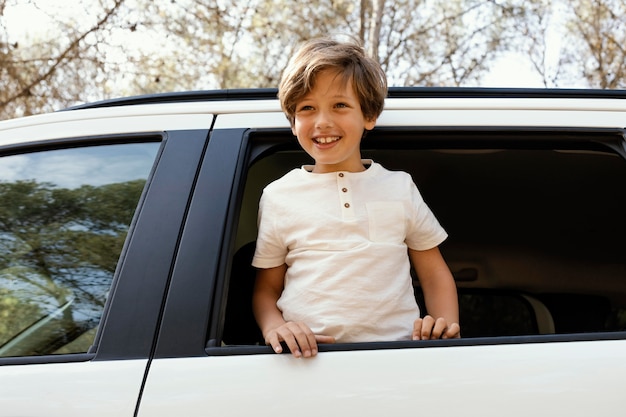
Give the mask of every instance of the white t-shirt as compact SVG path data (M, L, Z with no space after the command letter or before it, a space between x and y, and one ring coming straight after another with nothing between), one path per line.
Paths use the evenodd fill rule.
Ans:
M287 264L284 289L277 304L286 321L303 321L317 334L334 336L338 342L389 341L411 339L414 320L419 317L419 309L414 298L407 247L417 250L426 250L438 246L448 236L423 200L409 173L390 171L371 161L364 160L367 170L360 172L311 173L311 166L294 169L265 188L259 206L259 231L253 265L258 268L270 268Z

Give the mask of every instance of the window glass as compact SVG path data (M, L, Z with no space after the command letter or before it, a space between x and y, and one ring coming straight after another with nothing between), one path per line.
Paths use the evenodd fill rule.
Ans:
M626 331L626 242L624 238L626 231L626 194L621 192L626 174L626 162L610 149L594 146L595 137L589 137L589 143L569 143L561 132L547 133L545 145L527 149L516 146L490 148L481 143L475 148L457 148L460 142L455 133L430 133L439 148L410 147L407 138L387 132L378 143L375 130L368 138L362 157L373 159L388 169L409 172L425 200L449 234L449 238L441 245L441 250L456 280L459 298L460 320L463 338L556 335ZM290 170L312 162L303 151L280 147L275 153L266 152L250 166L241 205L223 329L223 340L226 345L264 344L250 308L255 271L250 265L256 240L258 203L264 187ZM423 315L429 312L415 278L416 297ZM486 132L485 136L506 144L499 135ZM536 132L528 135L536 145ZM553 149L556 139L563 148ZM525 140L524 132L518 138Z
M106 145L25 153L0 157L0 357L87 352L93 341L117 264L134 212L157 153L159 142Z

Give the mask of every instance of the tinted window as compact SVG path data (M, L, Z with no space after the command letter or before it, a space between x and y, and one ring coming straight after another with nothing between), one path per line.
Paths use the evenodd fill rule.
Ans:
M21 356L87 352L93 341L122 248L134 213L157 153L159 143L134 143L96 146L25 153L0 157L0 356Z
M585 333L621 332L626 330L626 242L623 237L626 232L626 195L622 192L626 169L623 155L597 143L611 143L613 133L589 135L588 141L572 142L567 134L556 130L540 134L533 132L482 132L471 139L466 132L433 132L402 135L399 131L384 132L379 140L377 130L371 133L363 145L363 157L373 159L389 169L406 171L411 174L425 199L450 235L440 248L457 281L463 338L555 335ZM223 341L228 345L264 343L254 320L250 306L255 270L250 267L256 236L256 212L263 187L289 170L311 162L308 155L291 145L276 147L274 153L266 151L250 166L241 205L224 324ZM415 280L417 297L423 314L428 312Z

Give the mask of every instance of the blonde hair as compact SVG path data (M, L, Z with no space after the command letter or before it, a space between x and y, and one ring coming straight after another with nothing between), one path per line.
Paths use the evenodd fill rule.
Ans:
M327 38L317 38L304 43L289 62L283 73L279 86L278 98L285 113L292 126L294 125L296 106L298 101L312 90L314 86L316 76L323 70L336 70L345 83L351 80L353 89L359 100L362 112L366 120L375 120L382 112L387 91L387 83L386 76L378 62L366 55L362 47L355 42L342 42Z

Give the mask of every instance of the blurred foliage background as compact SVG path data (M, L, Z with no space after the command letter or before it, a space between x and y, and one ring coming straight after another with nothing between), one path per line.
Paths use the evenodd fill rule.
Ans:
M252 87L275 87L288 58L301 41L320 35L346 35L359 39L371 56L377 57L387 72L390 85L437 86L481 86L487 74L503 56L522 56L529 69L512 70L509 76L513 87L522 70L533 72L542 87L618 89L625 88L626 0L312 0L305 2L293 0L65 0L0 0L0 120L55 110L79 103L122 96L172 91Z

